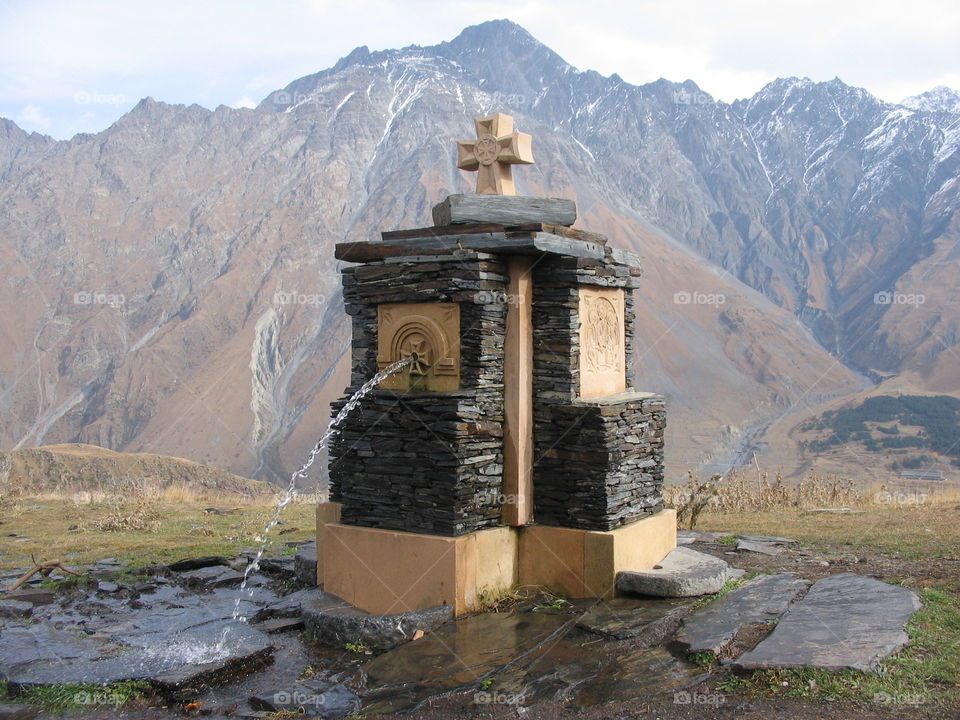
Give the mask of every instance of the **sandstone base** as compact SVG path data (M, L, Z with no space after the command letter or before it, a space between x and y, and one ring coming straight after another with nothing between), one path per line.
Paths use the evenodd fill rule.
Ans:
M541 586L567 597L589 597L610 598L614 596L617 575L620 571L651 569L676 547L676 510L665 509L655 514L610 531L594 531L535 525L524 527L520 537L520 584Z
M484 599L520 586L540 586L568 597L613 597L618 571L650 569L676 547L675 510L666 510L611 531L592 531L544 526L498 527L455 537L430 535L338 524L336 503L325 503L318 508L318 532L317 536L318 582L328 592L369 613L385 614L405 612L447 604L458 616L477 609Z

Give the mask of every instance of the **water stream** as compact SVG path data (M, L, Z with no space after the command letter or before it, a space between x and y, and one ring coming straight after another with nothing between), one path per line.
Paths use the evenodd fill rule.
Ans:
M338 426L359 404L364 397L388 377L400 371L414 360L414 356L408 356L387 367L361 386L350 398L329 424L302 466L291 475L289 483L271 518L263 529L258 550L253 560L247 565L239 590L232 619L246 622L239 609L250 577L259 567L266 548L270 532L279 522L283 510L297 495L296 486L298 479L305 479L311 466L332 436L338 431Z

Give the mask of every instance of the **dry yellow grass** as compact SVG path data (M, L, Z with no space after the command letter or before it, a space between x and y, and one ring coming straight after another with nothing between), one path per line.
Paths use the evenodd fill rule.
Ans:
M892 485L875 484L867 488L848 478L808 474L796 482L787 481L778 473L772 477L766 472L753 474L734 470L725 476L715 475L708 480L702 480L690 473L686 484L665 486L664 491L665 503L682 510L686 505L693 509L703 504L701 512L709 510L714 513L737 513L783 509L840 508L860 508L876 506L941 505L960 502L960 489L953 486L936 487L928 484L922 487L905 484Z
M131 496L89 492L66 495L53 493L20 497L3 512L0 538L0 570L32 565L31 556L37 559L61 558L68 567L112 556L133 566L166 563L177 559L206 555L230 555L258 546L265 525L272 516L279 495L253 499L237 494L195 493L183 487ZM289 551L285 543L313 539L315 532L315 496L300 497L284 510L281 524L271 532L268 545L270 553L278 554ZM209 508L224 510L228 513L205 512Z

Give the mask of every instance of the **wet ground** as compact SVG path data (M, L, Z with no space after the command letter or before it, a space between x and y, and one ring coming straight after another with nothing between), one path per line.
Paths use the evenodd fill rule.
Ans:
M413 720L455 720L471 718L580 719L679 718L895 718L899 720L958 717L948 711L900 705L866 707L789 698L750 698L716 687L719 680L663 642L696 601L628 598L607 602L579 601L565 603L543 595L514 598L492 612L465 618L383 654L374 654L361 647L319 648L303 636L292 608L297 588L289 558L277 558L254 577L253 594L245 599L241 611L252 622L244 628L267 638L273 652L234 666L232 674L196 674L180 684L172 682L151 698L116 709L110 707L67 711L61 718L126 717L130 719L199 716L226 718L268 717L250 698L306 700L304 710L320 712L315 698L349 709L351 697L359 697L365 717L392 717L400 713ZM54 662L71 660L63 634L82 635L85 642L102 650L109 643L119 643L118 655L145 652L153 659L188 658L186 665L204 665L208 648L202 643L186 647L170 642L179 631L206 627L218 631L230 624L243 557L220 564L177 572L161 568L146 569L137 576L106 563L93 570L108 584L61 588L52 602L35 605L31 618L0 618L0 665L11 666L13 647L26 648L32 636L38 661L45 645ZM730 545L705 535L694 546L747 569L788 570L813 579L866 564L859 559L817 555L793 546L775 557L743 552L730 556ZM748 649L758 637L740 637L738 650ZM39 669L56 673L54 663Z

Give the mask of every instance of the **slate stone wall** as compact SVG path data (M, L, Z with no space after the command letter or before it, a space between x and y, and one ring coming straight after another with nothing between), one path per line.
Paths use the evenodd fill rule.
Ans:
M535 417L534 518L540 524L595 530L610 530L662 509L664 402L662 397L608 404L601 399L579 401L579 290L580 286L625 288L625 355L627 388L632 387L635 320L634 290L640 272L622 265L567 257L545 257L536 266L534 276L534 413Z
M443 256L368 263L343 270L344 305L353 322L352 380L344 398L331 406L332 414L338 412L347 398L377 372L377 307L380 303L451 302L460 303L461 335L460 393L405 393L376 389L345 419L330 446L330 499L342 503L341 523L453 536L501 524L500 513L503 461L503 331L506 313L505 297L506 283L505 266L493 256L467 252L455 257Z
M610 530L662 509L663 457L663 436L665 425L664 398L654 395L646 399L606 404L601 401L582 401L569 404L544 402L535 405L535 429L537 460L534 471L534 516L539 524L594 530Z
M370 262L343 270L343 297L353 325L351 386L331 410L336 414L350 395L377 372L377 306L382 303L455 302L461 305L461 391L454 393L399 393L377 389L344 422L330 445L330 499L342 503L341 523L453 536L501 524L503 460L503 355L507 291L506 266L494 254L466 252L453 256L431 256ZM632 385L635 314L633 294L640 270L615 262L546 254L534 266L534 517L536 523L592 530L611 530L662 508L664 406L663 397L628 394L612 399L579 400L579 287L584 286L625 288L627 386Z

